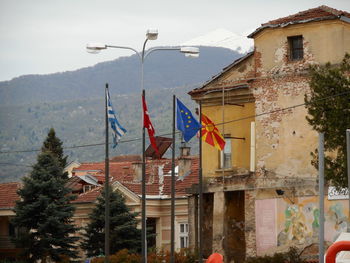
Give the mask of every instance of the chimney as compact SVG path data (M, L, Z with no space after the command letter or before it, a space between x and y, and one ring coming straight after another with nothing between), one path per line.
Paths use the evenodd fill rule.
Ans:
M180 179L182 179L190 172L191 168L192 160L190 157L190 148L187 144L183 142L181 145L180 150L180 156L178 159L178 175Z
M187 146L187 143L183 142L181 143L180 152L180 157L188 156L190 155L190 151L191 147Z
M136 161L132 163L132 167L134 171L133 176L133 180L136 182L141 182L142 178L142 161Z

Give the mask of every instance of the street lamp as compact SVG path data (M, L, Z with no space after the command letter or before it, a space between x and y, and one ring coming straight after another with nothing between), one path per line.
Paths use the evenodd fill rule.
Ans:
M130 47L122 46L109 45L98 43L91 43L87 44L86 48L89 53L98 53L102 50L109 48L126 49L131 50L138 55L141 63L141 87L142 95L144 92L144 61L148 55L155 51L179 51L187 57L199 57L199 48L195 47L157 47L151 48L147 51L145 50L146 44L149 40L156 40L158 36L158 29L149 29L146 33L146 38L143 44L142 52L141 53L135 49ZM142 263L147 263L146 238L146 182L145 149L145 128L142 124L142 191L142 257ZM174 262L174 222L175 214L173 206L171 212L172 223L171 252L171 261ZM107 218L109 215L109 208L107 211L107 202L109 202L106 197L106 224L105 229L109 229L109 221L107 224ZM105 256L107 258L109 254L109 248L107 248L108 244L106 244L105 251L106 251ZM109 240L107 236L107 230L106 235L105 242L109 243ZM172 199L176 198L175 197L175 193L172 193ZM105 196L109 196L107 192ZM142 116L143 119L143 113Z

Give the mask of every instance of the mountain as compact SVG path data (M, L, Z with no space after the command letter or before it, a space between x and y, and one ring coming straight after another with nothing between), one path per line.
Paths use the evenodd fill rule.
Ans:
M116 94L126 94L140 91L140 62L138 56L134 55L127 57L122 57L115 60L101 63L91 67L84 68L74 71L70 71L45 75L26 75L7 81L0 82L0 105L23 104L42 102L51 102L90 98L102 95L104 84L109 82L111 93ZM149 56L145 62L144 72L145 80L145 90L155 89L170 88L180 86L198 84L202 83L241 55L239 52L217 47L200 47L200 54L199 58L187 58L178 52L168 51L156 52Z
M235 51L241 54L245 54L253 49L253 40L246 37L234 33L228 30L224 29L217 29L206 34L195 38L186 42L182 43L181 46L202 46L221 47L230 49Z
M115 150L111 150L110 155L131 154L140 154L140 118L141 114L140 99L140 81L139 62L137 56L130 56L117 59L74 71L44 75L32 75L22 76L8 81L0 82L0 182L17 181L31 170L31 166L36 160L37 152L51 127L55 128L58 137L63 141L63 145L70 161L77 160L83 162L102 161L104 157L104 83L109 82L111 97L120 122L127 130L127 134L123 138L123 142ZM212 47L200 47L200 57L196 59L189 59L173 52L153 53L145 63L145 88L149 112L157 135L165 135L171 133L172 99L172 94L176 94L192 111L196 106L187 94L188 91L199 86L240 56L239 52L224 48Z

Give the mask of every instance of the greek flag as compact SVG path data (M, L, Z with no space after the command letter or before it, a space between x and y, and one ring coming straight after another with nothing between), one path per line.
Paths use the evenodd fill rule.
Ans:
M113 141L113 148L115 148L117 146L118 142L122 136L126 133L126 129L123 128L118 121L116 117L115 112L113 109L108 89L106 93L107 107L107 111L108 119L110 123L112 129Z

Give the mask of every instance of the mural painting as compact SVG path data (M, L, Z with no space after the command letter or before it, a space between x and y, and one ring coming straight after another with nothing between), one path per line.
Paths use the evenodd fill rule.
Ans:
M292 200L288 200L280 198L274 199L256 200L256 213L265 218L256 219L257 247L258 255L270 248L281 246L306 245L311 244L316 242L318 238L319 224L319 202L317 196L296 198ZM341 232L346 232L347 226L348 200L329 200L325 197L325 241L332 242L338 237ZM274 244L271 243L272 239L268 239L263 235L267 233L266 226L270 229L270 233L275 233L276 235ZM268 205L270 212L277 211L274 215L265 216L264 211Z

